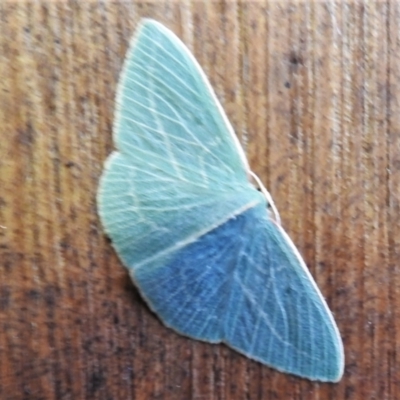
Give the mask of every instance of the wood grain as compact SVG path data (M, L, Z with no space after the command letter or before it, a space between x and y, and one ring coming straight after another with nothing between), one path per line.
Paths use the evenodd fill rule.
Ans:
M400 221L400 3L396 1L248 1L204 2L185 0L180 1L46 2L1 2L0 13L0 398L6 400L29 399L268 399L400 399ZM111 132L116 84L131 35L142 16L155 18L176 32L191 49L209 77L237 133L244 144L253 170L262 178L274 198L286 228L300 250L335 315L344 340L347 370L339 384L314 383L282 374L247 359L222 345L211 345L184 338L165 328L143 303L103 233L96 212L95 193L104 160L112 149Z

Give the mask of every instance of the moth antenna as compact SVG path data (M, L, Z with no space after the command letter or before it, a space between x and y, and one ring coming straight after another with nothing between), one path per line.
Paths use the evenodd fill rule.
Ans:
M272 198L272 197L265 187L262 182L254 172L250 171L249 172L250 174L254 179L258 185L261 190L267 201L269 206L270 206L275 218L275 220L280 226L281 224L281 219L278 211Z

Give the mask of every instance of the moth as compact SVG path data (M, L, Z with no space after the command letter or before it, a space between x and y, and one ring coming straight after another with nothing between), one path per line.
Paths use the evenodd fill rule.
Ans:
M116 149L107 159L98 190L98 209L102 224L115 249L145 301L166 325L182 335L212 343L224 343L248 357L281 371L318 381L339 381L343 373L344 357L342 340L332 315L298 251L281 226L278 213L270 195L259 180L251 171L244 152L205 74L186 46L168 29L154 20L145 19L140 22L128 52L118 86L113 134ZM252 175L261 190L252 183Z

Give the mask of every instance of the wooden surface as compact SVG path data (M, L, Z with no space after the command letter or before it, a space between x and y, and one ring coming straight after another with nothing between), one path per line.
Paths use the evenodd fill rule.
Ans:
M207 400L260 399L400 399L400 301L400 2L393 0L382 1L300 2L268 1L186 2L1 2L0 15L0 399L203 399ZM249 360L222 345L211 345L184 338L165 328L143 303L102 231L96 212L95 194L103 162L112 149L111 131L116 83L131 35L142 15L157 19L181 36L204 68L246 149L252 167L271 191L283 219L283 224L299 248L333 312L344 340L346 359L345 375L339 384L314 383L280 373Z

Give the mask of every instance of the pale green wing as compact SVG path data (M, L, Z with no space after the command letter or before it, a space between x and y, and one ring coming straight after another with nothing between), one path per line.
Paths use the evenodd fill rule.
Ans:
M118 150L109 157L101 182L98 196L99 210L103 223L119 254L128 267L137 268L158 260L163 256L198 239L202 235L256 204L265 200L249 183L247 177L248 166L244 153L228 121L205 76L195 59L179 39L159 23L145 19L139 27L127 56L119 85L114 131L114 139Z
M182 42L169 30L162 25L152 20L144 20L139 27L127 57L119 88L117 102L118 110L115 123L115 140L117 148L124 154L134 157L137 163L157 171L161 169L180 181L185 181L216 190L235 187L239 183L247 183L246 171L248 170L247 160L229 122L208 81L198 63Z

